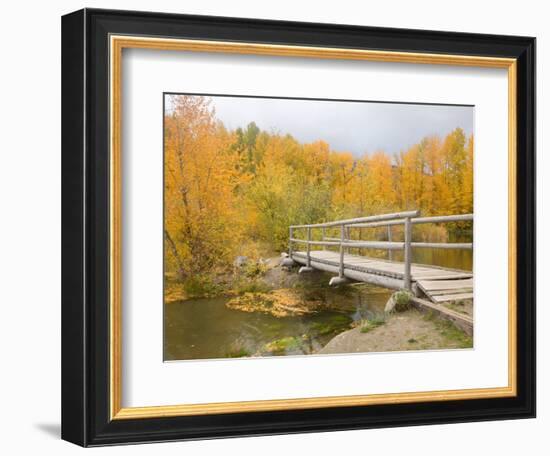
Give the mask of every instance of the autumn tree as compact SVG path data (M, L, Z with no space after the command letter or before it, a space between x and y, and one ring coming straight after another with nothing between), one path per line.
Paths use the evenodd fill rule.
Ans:
M176 96L172 98L173 109L165 117L165 243L167 262L174 266L182 277L198 271L206 270L229 261L242 231L237 218L234 190L244 179L238 168L240 156L230 147L233 137L215 118L214 112L206 98L191 96Z
M208 274L229 269L236 255L246 254L252 248L270 252L287 250L289 225L315 223L340 218L356 217L419 208L424 216L469 213L473 212L473 171L474 137L467 139L463 129L457 128L444 137L429 136L397 154L390 154L382 150L356 155L346 151L333 150L327 142L320 140L304 144L289 134L263 131L253 122L244 127L229 132L217 118L207 97L178 95L170 97L165 118L165 248L166 268L184 278L197 273ZM454 224L449 229L469 228L463 224Z

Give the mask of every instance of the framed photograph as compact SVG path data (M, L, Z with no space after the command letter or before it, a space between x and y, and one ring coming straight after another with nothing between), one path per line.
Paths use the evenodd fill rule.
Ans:
M535 417L535 38L135 12L85 9L62 18L62 249L62 438L82 446Z

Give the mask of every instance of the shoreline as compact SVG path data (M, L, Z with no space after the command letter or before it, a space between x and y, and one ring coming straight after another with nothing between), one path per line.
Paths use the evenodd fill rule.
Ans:
M473 339L453 324L433 314L423 313L415 309L390 315L383 324L367 331L362 330L361 326L350 329L336 335L321 349L315 354L334 354L357 353L403 351L418 350L473 348Z
M354 296L362 292L363 286L328 287L328 279L323 277L321 280L316 271L308 274L290 274L280 266L280 257L269 258L263 263L263 270L250 276L243 271L226 277L223 283L210 283L210 289L196 289L197 295L189 295L181 282L168 279L166 282L165 306L173 303L203 299L227 299L223 306L239 312L265 314L281 319L312 316L326 310L346 313L351 319L351 303L356 306ZM472 337L456 327L453 323L441 317L440 312L413 306L407 310L384 313L384 304L379 302L374 313L369 313L368 319L365 316L355 316L345 329L339 325L323 324L323 332L339 326L342 331L337 333L321 347L320 346L305 355L406 351L406 350L452 349L474 347ZM291 337L284 334L263 345L273 348L273 352L280 352L280 356L297 344L296 334ZM363 285L368 293L376 292L377 286ZM455 314L460 309L445 309L447 313ZM311 334L308 333L300 336L304 340L310 340ZM320 336L316 327L312 340ZM239 358L245 350L237 350Z

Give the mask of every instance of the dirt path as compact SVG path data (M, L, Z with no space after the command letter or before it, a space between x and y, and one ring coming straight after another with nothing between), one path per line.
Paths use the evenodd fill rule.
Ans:
M448 322L423 314L415 310L391 315L384 324L365 333L361 332L361 327L357 327L340 334L332 339L327 345L317 353L322 354L398 351L413 350L463 348L470 348L474 345L472 339Z

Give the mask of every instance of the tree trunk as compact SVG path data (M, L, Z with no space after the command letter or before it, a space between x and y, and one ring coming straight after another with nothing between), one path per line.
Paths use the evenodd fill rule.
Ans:
M164 231L165 239L168 243L172 252L173 255L176 260L178 268L178 277L182 280L185 276L184 266L180 256L177 250L176 244L175 243L166 229Z

